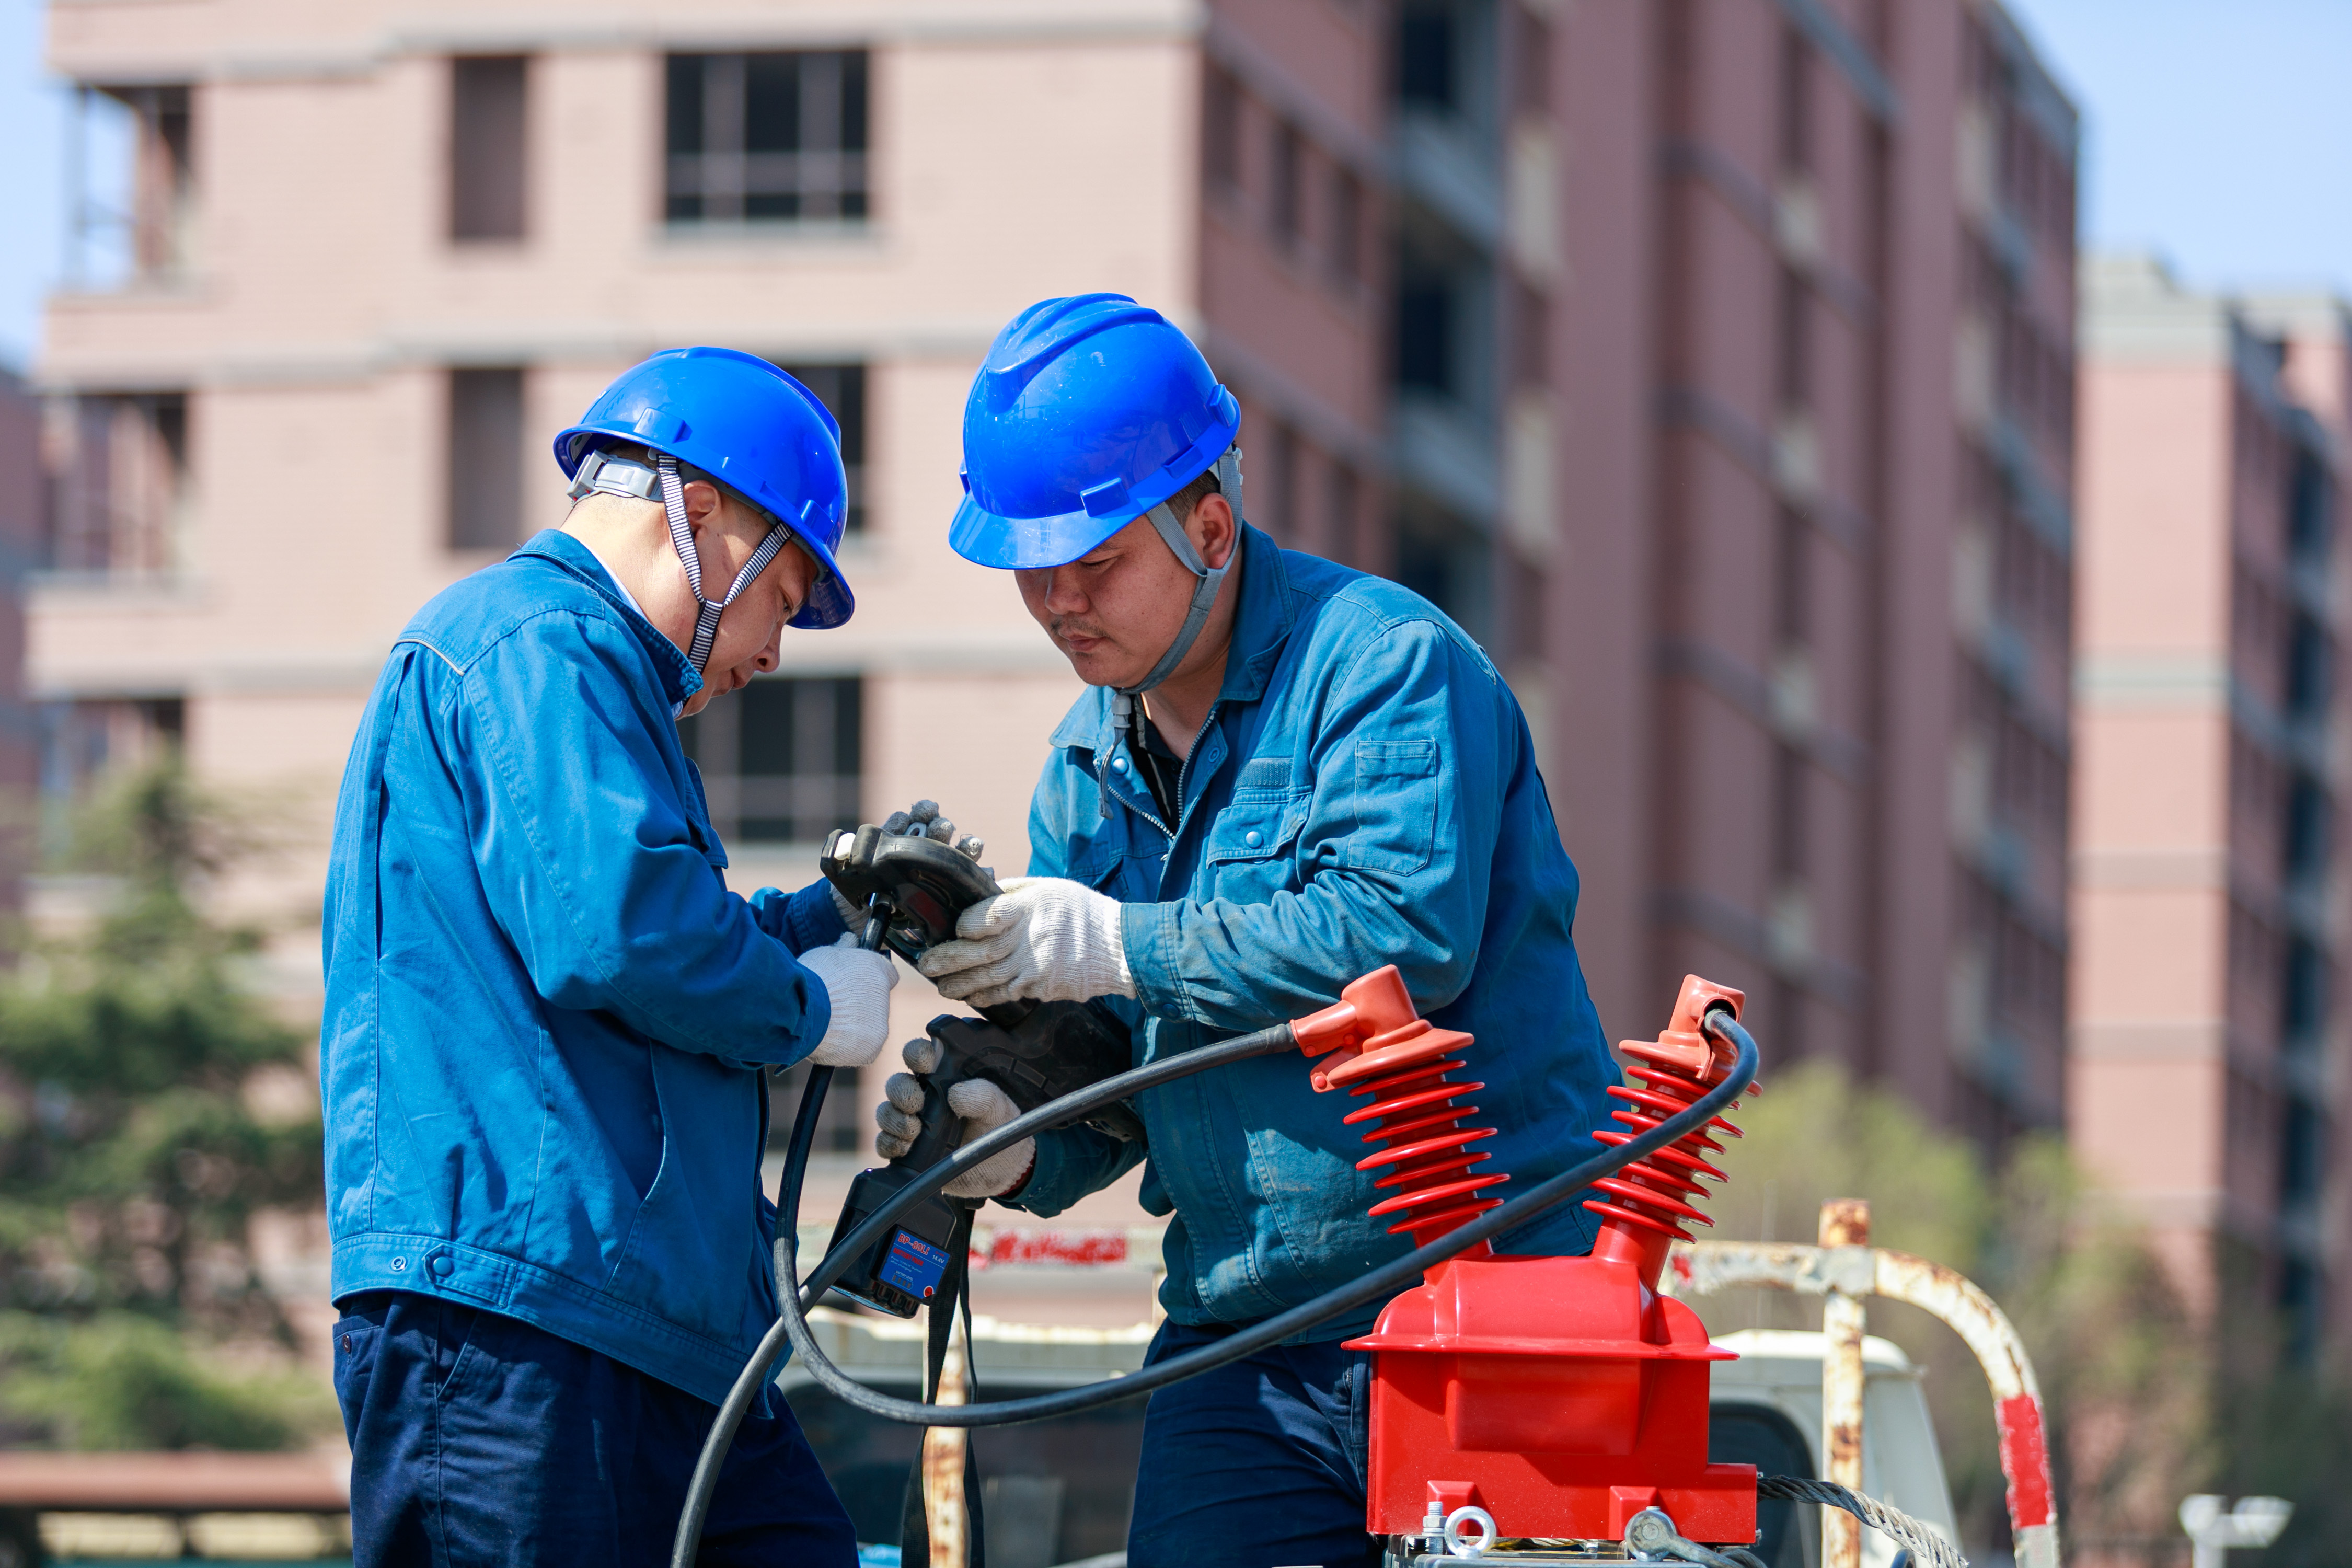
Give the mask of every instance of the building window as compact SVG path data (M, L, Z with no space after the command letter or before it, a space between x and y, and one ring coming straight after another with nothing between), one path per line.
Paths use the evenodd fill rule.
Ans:
M192 264L194 199L193 90L184 83L127 86L81 85L69 130L68 241L66 266L68 283L80 288L115 287L124 282L170 282Z
M670 56L667 62L666 216L672 223L762 221L861 220L868 216L868 57L862 51Z
M1265 501L1260 517L1251 520L1288 548L1305 548L1298 501L1302 487L1302 447L1296 430L1285 423L1269 422L1264 489Z
M44 854L59 854L70 847L73 809L87 799L91 787L112 773L152 765L182 750L185 734L185 700L178 696L64 700L41 704L38 710L40 827Z
M1363 281L1363 185L1357 176L1346 169L1334 167L1329 183L1328 218L1329 228L1328 252L1333 275L1343 283L1353 287Z
M1552 33L1549 25L1530 5L1517 6L1514 17L1516 67L1514 85L1514 108L1521 114L1541 115L1549 112L1551 105L1551 84Z
M447 453L446 536L449 548L460 552L508 551L520 542L523 507L523 372L518 368L466 367L449 371L447 389Z
M1812 121L1811 99L1811 49L1804 36L1792 25L1784 25L1780 30L1775 81L1778 153L1782 173L1796 174L1810 170L1812 161Z
M1419 275L1402 280L1397 289L1395 370L1399 385L1438 395L1452 395L1457 390L1454 371L1454 299L1444 280Z
M169 572L178 565L179 537L188 490L188 398L183 392L123 395L80 394L54 399L46 407L43 435L44 532L42 553L46 568L63 573L134 574Z
M1360 486L1356 473L1343 462L1335 460L1326 465L1324 541L1321 552L1344 564L1361 566L1363 552L1359 546L1359 514L1360 507Z
M1547 297L1514 276L1507 283L1511 318L1510 341L1506 351L1511 386L1548 385L1549 379L1550 317Z
M1445 116L1459 109L1456 69L1457 22L1448 5L1409 2L1398 18L1396 59L1397 97L1408 108Z
M866 366L856 363L837 364L786 364L782 367L816 395L840 424L842 456L847 478L848 497L847 531L861 531L866 524L865 485Z
M1202 121L1202 153L1204 179L1212 192L1228 195L1241 186L1240 147L1241 91L1231 75L1212 66L1205 73Z
M449 235L456 241L511 241L524 237L527 149L527 60L521 57L458 58L451 61L451 113L449 135Z
M1274 130L1271 169L1269 222L1276 244L1285 248L1295 247L1301 237L1304 226L1306 139L1296 125L1278 121Z
M856 827L859 820L862 778L862 680L853 678L761 678L680 723L682 743L701 772L711 820L723 842L812 844L835 829Z

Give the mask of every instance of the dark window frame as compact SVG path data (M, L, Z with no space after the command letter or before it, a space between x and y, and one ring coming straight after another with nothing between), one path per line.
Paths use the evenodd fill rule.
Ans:
M448 239L461 245L520 241L528 237L530 69L529 56L454 56L449 62L449 112L446 169Z
M39 561L43 570L61 573L136 576L173 572L179 566L179 512L191 490L191 393L178 391L131 393L87 392L59 395L48 406L41 461Z
M1367 250L1365 237L1366 190L1364 182L1352 169L1336 161L1330 165L1327 179L1326 222L1328 239L1326 253L1332 277L1347 289L1358 289L1365 284Z
M526 505L524 433L527 425L528 372L522 366L452 366L445 380L445 544L454 553L506 552L521 542Z
M1228 199L1243 188L1241 138L1243 89L1230 73L1212 64L1204 71L1202 85L1202 156L1203 182L1212 193Z
M1307 135L1294 121L1276 119L1271 130L1267 214L1268 230L1277 248L1294 250L1303 244L1307 227L1307 186L1310 158Z
M866 693L862 677L855 675L763 676L680 724L680 742L702 772L705 798L714 828L724 844L800 845L816 843L832 829L856 826L862 806Z
M677 228L735 224L865 223L871 218L871 69L868 51L853 49L671 54L665 58L663 219Z

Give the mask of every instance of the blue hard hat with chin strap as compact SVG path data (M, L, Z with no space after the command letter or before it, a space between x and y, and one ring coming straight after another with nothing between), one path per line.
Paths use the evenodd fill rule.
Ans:
M1234 555L1214 570L1205 564L1167 502L1187 485L1212 469L1238 521L1242 514L1238 405L1187 336L1160 313L1122 294L1098 293L1043 300L1020 312L995 339L969 394L963 426L965 497L950 525L950 546L975 563L1004 569L1053 568L1083 557L1137 518L1146 518L1197 581L1184 626L1150 672L1133 687L1118 688L1113 721L1127 728L1135 695L1160 684L1181 662L1203 626Z
M553 452L575 495L611 493L660 501L699 609L690 658L698 672L706 665L721 611L791 542L798 542L818 565L817 579L791 625L808 630L837 626L851 617L856 603L836 560L848 513L838 422L813 392L774 364L739 351L708 346L663 351L614 379L576 424L556 436ZM705 597L698 558L683 504L683 480L705 477L771 520L772 530L721 600ZM614 449L641 447L656 455L652 468Z

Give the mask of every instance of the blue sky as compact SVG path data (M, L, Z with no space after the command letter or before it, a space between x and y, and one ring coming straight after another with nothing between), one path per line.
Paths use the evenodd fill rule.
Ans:
M2008 0L2084 114L2082 194L2084 236L2096 247L2147 247L2168 257L2188 282L2215 288L2321 284L2352 294L2352 0Z
M2323 284L2352 294L2352 0L2010 0L2084 111L2084 231L2092 245L2149 247L2169 258L2188 282L2209 287ZM63 248L64 95L39 72L40 0L0 0L0 146L10 153L0 196L9 221L0 226L0 362L21 365L36 348L40 296L58 277Z

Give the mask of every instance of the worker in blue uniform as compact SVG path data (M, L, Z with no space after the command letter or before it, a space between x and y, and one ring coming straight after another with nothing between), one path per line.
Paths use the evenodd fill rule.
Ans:
M856 946L827 887L737 897L676 721L776 666L783 627L836 627L855 608L837 558L847 500L836 423L811 392L772 364L726 349L664 352L622 375L555 445L575 503L566 522L433 598L400 635L364 711L341 789L324 914L325 1004L321 1044L337 1389L352 1448L352 1520L358 1564L643 1564L664 1561L698 1448L727 1391L778 1310L770 1256L777 1217L761 1191L769 1069L801 1061L862 1067L885 1043L892 961ZM766 1388L727 1457L700 1561L851 1568L851 1524L784 1403Z
M922 965L945 994L971 1003L1104 997L1132 1024L1139 1064L1320 1008L1352 978L1393 963L1428 1017L1475 1036L1472 1072L1493 1166L1528 1184L1591 1155L1613 1070L1570 937L1577 891L1519 707L1484 651L1436 607L1397 584L1280 547L1243 520L1237 405L1180 330L1129 298L1102 294L1045 300L1020 313L996 339L970 392L963 428L965 492L950 540L966 559L1014 572L1024 605L1089 687L1055 731L1030 815L1031 874L971 910ZM1069 1128L1008 1150L947 1190L1051 1215L1144 1162L1141 1203L1166 1215L1164 1323L1148 1353L1159 1362L1314 1298L1410 1249L1367 1211L1381 1198L1342 1105L1313 1092L1304 1060L1269 1057L1171 1083L1139 1096L1145 1143ZM1380 1546L1363 1529L1368 1357L1339 1343L1370 1329L1376 1306L1150 1396L1127 1561L1134 1568L1192 1563L1373 1564ZM1496 1239L1498 1252L1568 1255L1590 1250L1591 1218L1569 1204ZM886 1157L908 1146L922 1089L902 1073L879 1112ZM1012 1117L1003 1091L974 1080L950 1096L970 1135ZM928 1042L913 1042L909 1068L931 1065Z

